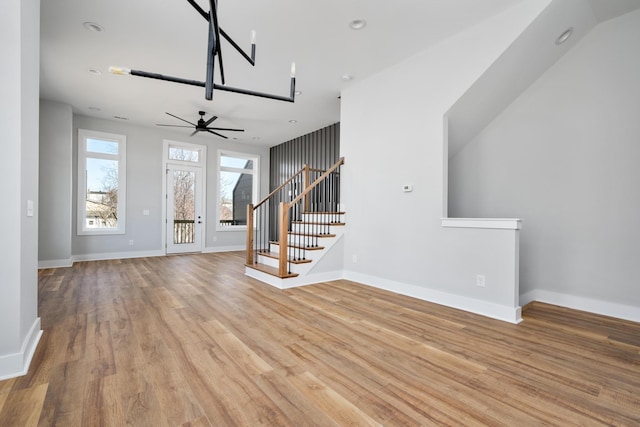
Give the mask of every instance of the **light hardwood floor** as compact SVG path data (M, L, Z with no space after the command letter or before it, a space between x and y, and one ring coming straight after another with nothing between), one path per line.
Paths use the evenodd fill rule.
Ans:
M640 425L640 325L537 303L525 307L523 324L512 325L345 281L338 281L282 291L243 276L243 253L225 253L76 263L73 267L40 271L40 313L44 333L27 376L0 382L0 426L352 426L485 425L500 426Z

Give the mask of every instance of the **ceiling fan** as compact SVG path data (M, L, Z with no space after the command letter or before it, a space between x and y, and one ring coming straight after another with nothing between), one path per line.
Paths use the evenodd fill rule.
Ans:
M228 139L228 137L215 131L233 131L244 132L244 129L223 128L215 127L209 127L210 124L218 118L218 116L213 116L209 119L205 121L204 119L205 111L199 111L200 119L195 123L190 122L184 119L170 113L166 112L167 115L171 116L189 124L191 126L182 125L158 124L158 126L177 127L191 127L195 128L194 132L189 136L192 136L199 132L204 131L211 133L223 138Z

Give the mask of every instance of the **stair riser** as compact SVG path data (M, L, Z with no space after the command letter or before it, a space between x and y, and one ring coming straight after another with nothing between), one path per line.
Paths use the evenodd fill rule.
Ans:
M330 222L344 222L344 214L318 214L309 213L305 214L302 214L302 221L309 222L323 222L321 223Z
M328 238L315 238L307 236L293 235L289 235L288 241L290 245L303 246L305 247L310 246L323 246L323 242Z
M267 257L259 255L257 259L259 264L262 264L276 268L279 266L279 261L280 260L269 257ZM296 270L299 270L299 265L292 264L290 269L294 272L299 272ZM307 259L311 259L308 257L309 253L310 252L307 252ZM299 264L301 265L305 265L303 264Z
M280 246L281 245L275 244L270 244L270 250L271 254L275 255L279 254ZM300 252L306 252L306 253L305 257L308 259L314 259L313 254L313 252L318 252L318 250L304 250L300 249ZM293 248L289 248L289 253L292 257L294 253L293 254L294 249ZM298 249L295 249L296 257L298 253Z
M306 224L292 223L292 230L294 233L317 234L338 234L339 232L338 228L345 226L329 226L318 224Z

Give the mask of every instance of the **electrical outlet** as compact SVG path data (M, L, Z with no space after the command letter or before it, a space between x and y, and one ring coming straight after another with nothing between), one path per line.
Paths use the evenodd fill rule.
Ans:
M476 274L476 286L481 287L485 287L486 283L486 279L485 275L478 274L477 276Z
M127 243L131 246L135 245L134 244L134 240L129 240L129 243Z

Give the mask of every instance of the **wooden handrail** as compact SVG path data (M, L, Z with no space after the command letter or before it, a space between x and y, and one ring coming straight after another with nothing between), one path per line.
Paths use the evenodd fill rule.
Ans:
M295 205L299 201L304 197L314 188L328 176L344 163L344 157L341 157L332 167L327 170L311 184L305 188L303 192L296 197L290 202L288 202L288 207Z
M290 202L280 201L277 214L279 254L278 259L278 273L281 277L285 277L289 273L289 221L291 208L297 204L300 200L304 199L304 203L303 208L305 212L309 212L309 196L312 190L324 181L342 165L344 164L344 157L341 157L338 161L327 170L323 170L312 168L306 165L280 185L261 201L253 207L250 203L247 207L247 250L246 259L247 265L252 265L256 260L253 252L255 227L253 226L254 218L254 212L295 179L302 173L302 181L303 191L299 194ZM312 183L308 182L311 180L310 172L324 172ZM268 230L261 230L260 233L268 234ZM266 250L261 246L261 250Z
M305 166L279 186L261 201L257 204L255 205L253 209L255 210L267 201L275 194L283 188L295 178L299 175L305 171L306 164Z

